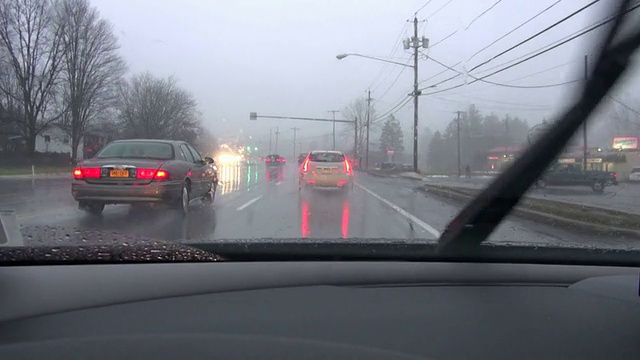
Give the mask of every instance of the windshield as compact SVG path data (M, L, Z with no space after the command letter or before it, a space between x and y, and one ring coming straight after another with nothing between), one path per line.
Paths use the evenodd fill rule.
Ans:
M530 156L536 158L554 157L538 175L535 165L508 181L512 188L531 183L524 195L503 193L470 223L454 220L475 199L511 169L567 116L598 67L604 39L613 24L612 1L556 1L403 0L377 3L268 0L155 2L98 0L1 1L0 5L0 217L13 219L21 235L20 246L71 246L131 244L130 236L174 244L242 244L248 241L309 244L319 242L383 244L434 244L454 225L477 229L495 223L485 241L494 246L570 246L603 249L640 249L640 67L631 66L569 140L558 153ZM627 35L640 20L640 4L634 2L625 14ZM510 208L507 218L491 215L500 206Z
M171 144L154 142L120 142L110 144L103 148L95 157L99 159L116 158L130 158L151 159L166 160L173 159L173 148Z
M317 162L340 162L344 161L344 154L325 152L314 152L309 155L310 161Z

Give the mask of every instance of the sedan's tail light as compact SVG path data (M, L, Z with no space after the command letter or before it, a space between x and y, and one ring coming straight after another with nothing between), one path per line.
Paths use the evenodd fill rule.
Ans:
M271 162L271 159L269 158L265 158L265 162Z
M613 176L616 180L618 178L618 174L617 173L613 173Z
M78 180L90 178L88 179L96 179L101 177L101 168L88 168L78 167L73 170L73 174L74 178Z
M136 172L136 177L137 179L156 180L164 180L168 179L169 175L167 171L165 170L160 170L145 168L138 168Z

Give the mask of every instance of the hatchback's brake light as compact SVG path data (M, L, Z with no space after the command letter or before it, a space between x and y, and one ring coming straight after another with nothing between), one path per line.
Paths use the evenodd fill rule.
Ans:
M617 173L613 173L613 177L617 179L618 178L618 174Z
M351 166L351 165L348 160L348 159L345 158L344 163L344 169L345 173L350 174L352 173Z
M101 177L101 168L88 168L78 167L73 170L73 174L74 178L78 180L85 179L96 179Z
M303 173L307 173L308 172L308 168L309 162L310 160L308 156L307 156L304 161L302 167L302 171Z

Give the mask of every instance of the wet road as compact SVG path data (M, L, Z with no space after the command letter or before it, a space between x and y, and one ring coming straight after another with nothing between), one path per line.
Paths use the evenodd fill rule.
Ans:
M600 194L593 192L591 188L586 186L573 186L551 187L543 189L532 189L528 194L528 196L567 202L575 204L585 205L606 208L626 212L640 214L640 183L621 182L618 186L611 186L606 188L604 192ZM425 179L426 183L458 186L474 188L485 188L493 178L489 177L476 177L468 178L446 177L430 177Z
M416 181L397 178L380 178L361 173L356 174L356 187L349 193L333 190L298 191L295 168L291 166L280 171L269 172L259 165L247 166L226 166L220 168L221 183L213 207L208 207L195 200L187 217L182 217L171 210L163 208L140 208L123 205L108 205L101 217L91 216L78 209L70 194L69 179L6 180L0 178L0 209L14 209L22 225L51 225L69 228L91 229L145 236L160 240L200 242L240 239L292 239L307 238L342 239L357 238L380 239L435 239L455 214L459 211L459 207L428 196L416 190ZM491 242L564 243L597 244L615 248L627 247L631 244L623 239L594 237L516 218L509 218L491 237Z

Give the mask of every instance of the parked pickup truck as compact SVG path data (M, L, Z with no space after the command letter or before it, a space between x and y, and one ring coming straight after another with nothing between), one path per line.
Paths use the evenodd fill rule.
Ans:
M536 182L536 187L541 188L548 186L590 186L594 192L602 193L605 187L614 185L618 186L618 176L615 172L599 171L591 170L583 171L581 165L577 164L556 164L548 169Z

